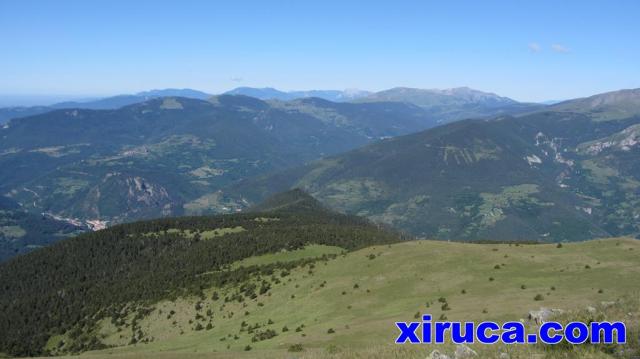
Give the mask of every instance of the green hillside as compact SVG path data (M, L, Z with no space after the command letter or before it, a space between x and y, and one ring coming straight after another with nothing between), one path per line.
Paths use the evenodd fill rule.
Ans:
M436 318L467 321L495 320L500 321L527 319L527 312L543 307L583 313L591 305L608 319L624 320L629 327L631 339L639 332L637 318L626 313L637 313L638 282L640 241L628 239L611 239L564 245L561 249L554 245L470 244L427 241L414 241L398 244L373 246L335 257L286 269L276 269L273 276L255 274L246 280L250 283L270 282L270 289L263 294L237 296L243 287L241 283L203 289L201 295L179 297L131 305L121 314L99 320L93 331L100 342L113 347L85 354L94 358L149 358L154 357L185 358L278 358L291 356L305 358L424 358L435 346L396 346L392 343L397 333L393 323L398 320L411 321L416 313L430 313ZM493 358L506 351L517 358L546 357L544 346L516 347L474 345L482 358ZM613 358L597 349L565 348L559 353L547 352L550 358L563 358L575 351L574 358ZM55 352L63 352L71 347L75 334L71 331L64 335L51 337L47 347ZM277 257L277 261L299 260L300 252L294 251ZM265 266L275 257L255 257ZM451 353L455 349L446 344L436 349ZM632 340L628 350L638 350L637 342ZM289 353L290 348L303 348L303 353ZM310 256L320 255L319 249L310 249ZM608 309L609 302L624 300Z
M637 218L640 214L640 151L638 131L639 117L632 117L621 120L597 121L582 113L543 112L517 117L505 117L492 120L475 120L461 121L409 135L382 141L286 171L246 181L226 190L227 195L250 202L258 202L268 194L290 188L303 188L330 208L366 217L421 237L461 240L507 240L570 241L601 237L640 234Z
M104 318L146 312L146 307L158 301L194 296L209 297L208 288L235 285L237 292L228 294L231 301L263 295L293 268L335 257L337 252L359 249L366 246L401 241L401 236L380 229L357 217L342 215L323 210L304 210L308 208L319 208L314 199L300 192L288 196L292 203L287 209L210 217L182 217L126 224L69 239L0 264L0 281L3 289L0 293L0 351L18 355L30 355L46 353L47 342L52 335L68 335L75 339L62 349L72 352L105 347L97 332ZM265 261L251 262L252 266L233 265L254 256L272 254L276 259L281 251L296 253L296 261L257 266ZM315 259L305 259L310 254L321 257ZM145 338L133 337L126 340L140 341Z
M591 241L566 245L476 244L409 240L358 218L330 212L304 193L298 190L274 196L255 212L207 217L181 217L126 224L68 239L0 264L0 351L17 356L85 353L94 357L177 357L206 354L211 357L280 357L291 350L303 350L309 358L328 357L354 358L365 354L374 345L380 357L423 357L426 349L403 348L394 355L395 320L410 320L417 313L430 313L436 317L457 320L517 320L542 307L578 312L592 305L610 318L618 318L621 310L638 312L633 298L640 292L638 281L640 241L625 238ZM475 348L482 352L495 354L499 346ZM634 320L627 325L636 333L639 327ZM601 303L622 301L609 309ZM538 351L546 349L535 347L516 349Z

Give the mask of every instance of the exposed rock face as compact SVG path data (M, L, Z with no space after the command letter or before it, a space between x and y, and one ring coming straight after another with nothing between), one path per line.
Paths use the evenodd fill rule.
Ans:
M640 125L633 125L611 136L599 140L586 143L579 146L579 152L589 155L597 155L605 150L612 149L624 151L629 151L631 150L640 143Z
M119 172L110 172L105 175L99 183L91 188L81 201L81 207L74 210L91 215L92 226L99 230L104 226L103 222L118 223L133 218L141 218L155 216L166 216L174 214L174 210L178 204L163 185L140 176L130 175Z
M130 177L126 179L126 183L129 189L128 192L128 198L136 202L140 202L148 206L162 201L169 198L169 196L165 188L161 186L153 184L140 177L137 176L132 178Z

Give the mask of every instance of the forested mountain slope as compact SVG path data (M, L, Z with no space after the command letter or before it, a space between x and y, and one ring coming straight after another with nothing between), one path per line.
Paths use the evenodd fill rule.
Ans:
M348 251L371 245L396 242L402 239L399 235L381 229L360 218L338 214L322 209L311 197L300 191L295 191L275 200L287 209L262 212L204 217L171 218L125 224L68 239L0 264L0 334L0 351L16 355L45 354L50 337L57 335L71 336L65 347L54 350L78 351L105 347L96 331L101 319L138 312L154 302L186 296L202 296L205 288L238 285L237 295L250 297L256 293L265 294L269 289L275 271L284 271L306 263L312 263L320 258L260 266L235 267L232 263L254 256L302 249L311 245L329 246ZM257 287L244 285L255 275L264 278Z
M572 241L604 236L633 235L640 233L640 141L638 128L640 117L634 116L616 120L602 121L586 113L547 111L516 117L506 117L490 120L471 120L457 122L418 133L386 140L284 172L247 181L226 191L245 201L258 201L269 193L295 187L303 188L330 208L367 217L420 236L447 239L515 239L545 241Z

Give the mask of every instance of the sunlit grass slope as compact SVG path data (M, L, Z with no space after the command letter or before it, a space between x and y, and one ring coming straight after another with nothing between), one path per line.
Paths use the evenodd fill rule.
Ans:
M353 357L374 357L371 346L383 346L374 353L397 357L427 356L427 348L388 348L398 334L393 323L398 320L411 321L417 313L431 313L436 319L445 316L451 320L517 320L527 317L527 312L541 307L577 310L637 294L640 289L640 241L620 238L561 245L470 244L428 241L418 241L370 247L290 271L288 275L274 274L280 283L272 283L270 291L253 299L225 302L224 298L236 292L237 288L217 289L214 301L214 289L205 291L205 298L185 298L157 303L149 314L138 320L137 325L148 343L130 345L132 316L119 328L105 320L100 333L107 344L124 346L84 355L169 358L186 356L197 357L324 357L335 351L338 358L354 352ZM254 264L267 263L273 260L287 261L287 254L299 259L306 250L311 255L318 255L324 250L337 253L331 246L307 249L247 260ZM302 344L303 354L286 352L293 344ZM449 310L443 310L440 298L445 298ZM251 339L262 334L266 337L274 336L268 339ZM478 347L481 352L495 349Z

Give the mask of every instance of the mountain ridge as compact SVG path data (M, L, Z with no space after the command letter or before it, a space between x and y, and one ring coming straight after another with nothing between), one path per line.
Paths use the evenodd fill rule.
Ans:
M633 89L625 89L598 94L587 97L564 101L550 106L549 110L556 111L585 113L597 120L603 121L624 119L636 115L640 115L640 87Z
M522 103L506 97L465 87L445 89L425 89L405 87L397 87L385 90L354 100L356 102L392 101L411 103L421 107L433 113L434 117L439 118L438 123L446 123L459 120L473 118L488 118L508 114L515 114L540 110L544 108L543 104Z
M65 101L46 106L17 106L0 108L0 125L7 122L11 119L35 115L61 109L114 109L146 101L150 99L162 97L182 97L199 99L204 100L212 95L197 90L189 89L175 89L169 88L144 91L129 95L125 94L83 101Z

